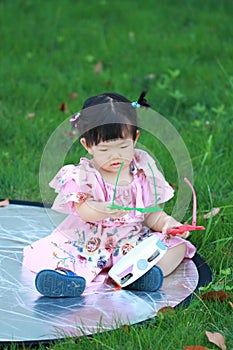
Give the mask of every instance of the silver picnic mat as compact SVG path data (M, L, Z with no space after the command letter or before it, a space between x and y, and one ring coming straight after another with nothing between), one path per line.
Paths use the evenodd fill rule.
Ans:
M34 241L48 235L61 220L60 214L56 213L50 209L37 206L16 204L11 204L6 207L0 208L0 330L0 343L15 342L34 342L52 340L70 336L81 336L85 334L90 334L103 330L113 330L124 324L134 324L155 317L159 309L165 306L176 306L189 296L196 289L199 279L199 272L193 260L185 260L173 274L165 278L162 288L159 292L144 292L124 290L113 291L108 285L100 285L88 290L88 288L80 298L59 298L55 299L43 297L37 292L34 286L35 274L22 266L23 247Z

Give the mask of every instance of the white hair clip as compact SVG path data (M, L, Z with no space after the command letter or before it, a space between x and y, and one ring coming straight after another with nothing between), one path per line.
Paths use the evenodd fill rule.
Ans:
M80 115L80 113L77 113L76 115L75 113L69 121L72 123L72 127L77 128L78 126L78 122Z

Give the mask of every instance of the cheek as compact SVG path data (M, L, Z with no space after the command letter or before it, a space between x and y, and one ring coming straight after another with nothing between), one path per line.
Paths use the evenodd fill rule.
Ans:
M96 161L96 163L97 161L99 165L104 165L108 158L107 154L106 153L103 153L96 155L96 157L94 157Z
M126 151L122 153L125 154L126 157L131 158L134 156L134 148L132 148L134 147L130 148Z

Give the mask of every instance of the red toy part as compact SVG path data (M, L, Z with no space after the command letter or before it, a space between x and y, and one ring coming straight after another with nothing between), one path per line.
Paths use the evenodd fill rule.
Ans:
M197 208L196 194L194 189L192 185L188 179L184 177L184 181L188 184L192 191L193 197L193 214L192 225L189 225L187 222L183 225L167 229L166 233L172 235L172 236L176 236L178 234L182 234L187 231L201 230L205 230L205 227L203 226L196 226L196 206Z
M187 231L201 230L205 230L205 228L204 226L200 226L190 225L188 223L184 223L186 224L179 226L168 229L166 233L172 235L172 236L176 236L178 234L182 234Z

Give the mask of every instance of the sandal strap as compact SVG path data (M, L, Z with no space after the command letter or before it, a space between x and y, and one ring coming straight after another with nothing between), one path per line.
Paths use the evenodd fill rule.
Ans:
M76 276L76 274L72 271L68 269L62 267L58 267L54 269L57 271L59 271L63 272L68 276Z

